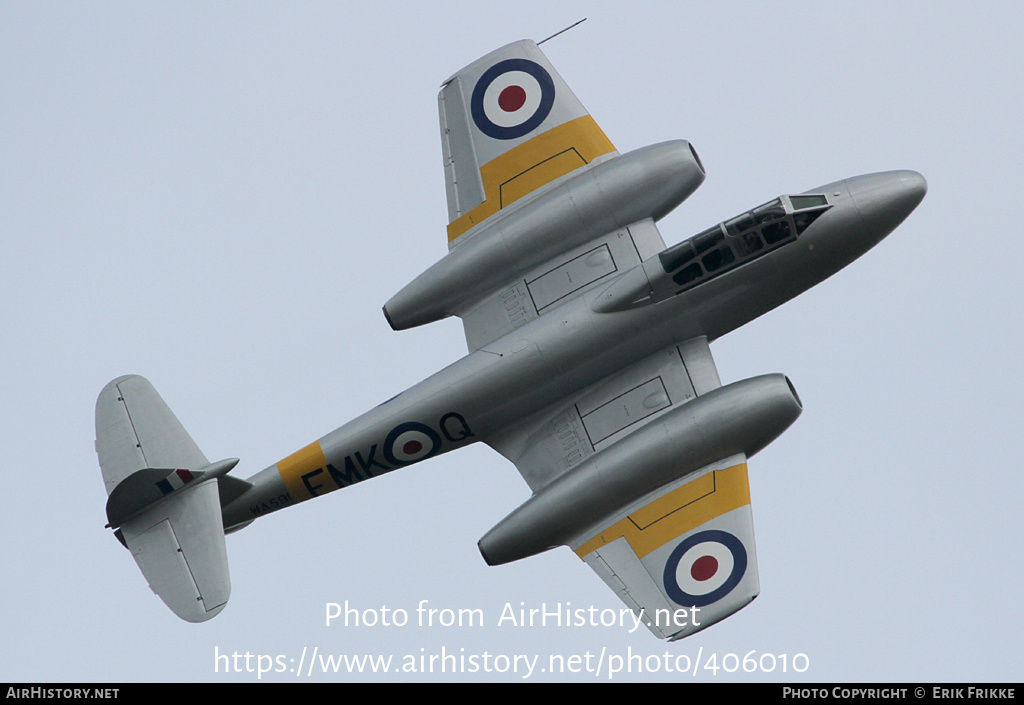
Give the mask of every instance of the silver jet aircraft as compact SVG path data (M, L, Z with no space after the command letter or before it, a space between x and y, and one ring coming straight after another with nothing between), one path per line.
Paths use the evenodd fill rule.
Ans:
M691 144L673 140L620 155L533 41L520 41L480 58L444 82L438 98L449 217L447 254L387 302L383 313L396 331L457 315L463 321L469 354L408 390L245 480L228 475L238 459L209 462L151 385L140 376L119 377L103 388L96 406L97 450L107 492L107 524L130 550L151 587L180 618L199 623L221 612L231 592L224 536L268 514L476 442L484 442L514 463L533 494L480 539L479 550L491 566L566 545L595 571L658 637L678 639L715 623L747 605L759 592L746 461L782 433L801 414L801 402L787 377L775 373L722 385L708 344L801 293L851 263L896 228L923 199L927 183L916 171L875 172L780 196L667 248L655 224L694 192L706 175Z

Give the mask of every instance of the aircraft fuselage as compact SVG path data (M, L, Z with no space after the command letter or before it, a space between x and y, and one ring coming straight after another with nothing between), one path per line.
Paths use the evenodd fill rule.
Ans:
M625 362L642 359L672 345L703 336L711 342L785 302L837 272L879 242L906 218L925 195L925 180L914 171L894 171L855 177L823 186L804 193L825 196L827 206L814 211L815 219L794 237L797 203L792 196L781 202L789 240L773 249L761 239L747 258L723 267L721 275L702 274L688 284L685 262L674 275L666 269L681 243L639 265L645 270L627 272L533 320L463 358L249 479L255 486L223 509L225 528L237 528L265 514L507 431L509 420L556 412L552 404L618 371ZM730 258L735 256L721 244L736 235L739 217L723 223L709 247L719 247ZM619 293L635 278L648 298L627 302ZM693 260L705 256L696 242Z

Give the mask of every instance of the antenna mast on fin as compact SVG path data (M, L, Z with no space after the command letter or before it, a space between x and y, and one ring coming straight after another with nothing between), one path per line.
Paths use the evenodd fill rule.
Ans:
M588 19L584 18L552 35L537 43L538 46L555 37L575 27Z

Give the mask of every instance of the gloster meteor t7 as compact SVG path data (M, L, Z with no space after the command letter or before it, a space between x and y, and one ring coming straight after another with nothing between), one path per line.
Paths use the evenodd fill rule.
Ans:
M265 515L479 441L514 463L533 494L481 538L478 547L488 564L505 564L564 544L593 569L659 638L680 638L710 625L746 606L759 592L746 461L782 433L801 414L801 402L786 376L771 374L722 385L708 344L801 293L858 258L896 228L923 199L927 183L916 171L893 171L853 177L773 199L667 248L655 223L693 193L706 177L703 165L688 141L669 141L620 155L534 42L521 40L479 59L444 82L438 98L449 217L447 254L387 302L383 313L396 331L457 315L463 321L469 354L404 392L245 480L229 475L237 459L209 462L151 385L139 376L119 377L103 388L96 406L97 450L107 490L109 525L131 552L152 588L180 618L198 623L222 611L231 592L224 536Z

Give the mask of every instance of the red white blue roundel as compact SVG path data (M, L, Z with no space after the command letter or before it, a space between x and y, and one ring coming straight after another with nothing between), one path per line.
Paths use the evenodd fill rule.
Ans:
M385 439L383 451L385 458L393 465L404 465L416 462L431 456L440 450L442 442L438 434L426 425L414 422L408 422L395 427Z
M518 58L502 61L489 68L476 83L471 100L471 114L476 125L484 134L497 139L513 139L526 135L538 127L549 114L554 102L555 91L554 84L548 72L538 64L530 60Z
M664 586L669 597L678 604L685 606L703 607L724 598L739 583L745 573L747 565L747 554L742 542L735 536L722 530L706 530L690 536L682 541L671 553L664 570Z

